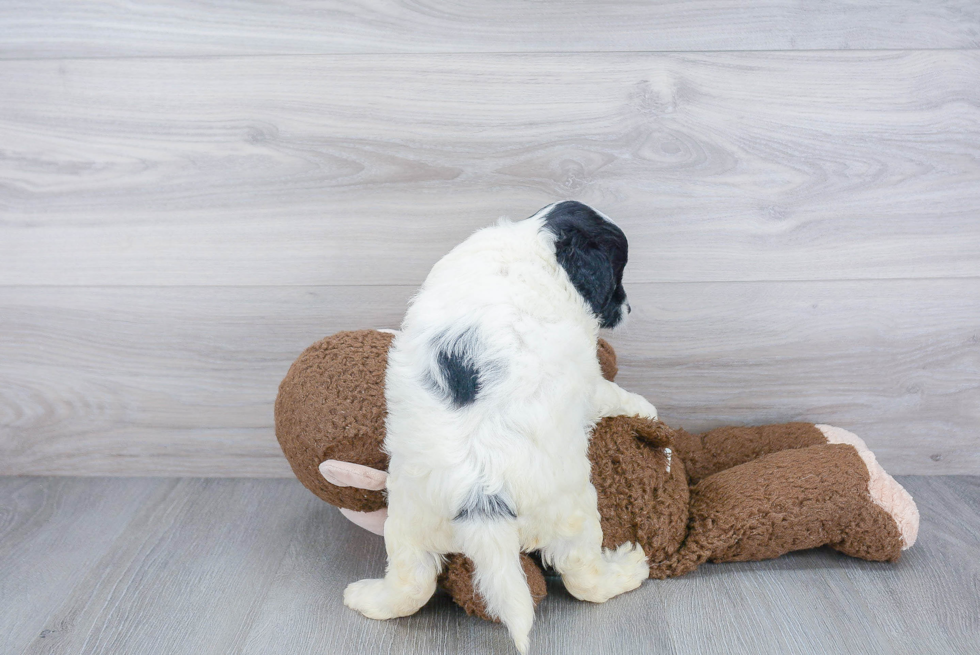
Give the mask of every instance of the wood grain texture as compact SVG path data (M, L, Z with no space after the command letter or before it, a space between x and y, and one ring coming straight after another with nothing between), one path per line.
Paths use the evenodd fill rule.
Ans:
M631 277L644 282L980 276L980 51L765 53L274 57L0 62L0 141L5 145L0 164L0 285L271 285L418 284L438 257L473 231L504 215L520 219L556 199L575 198L594 204L619 222L631 239Z
M101 544L78 544L76 582L63 588L43 579L25 588L26 596L0 595L0 628L8 652L84 655L103 652L149 655L322 652L341 655L380 652L415 653L507 652L512 646L503 627L468 617L441 594L414 616L387 622L370 621L343 607L340 594L350 581L383 573L383 540L352 525L292 480L34 480L0 480L0 506L7 521L32 528L4 532L0 571L39 571L61 563L43 548L37 535L66 533L79 525L126 524L104 550ZM868 563L825 549L800 552L766 562L707 565L687 577L646 583L639 589L600 606L576 601L554 579L536 615L531 652L607 655L638 652L814 655L864 653L971 653L980 635L980 552L975 535L980 528L980 479L973 477L901 478L922 509L922 527L917 544L896 564ZM55 487L64 500L79 499L73 511L39 513L17 498L49 495ZM119 521L108 502L80 502L109 493L140 499L138 513ZM41 598L56 606L20 631L21 604ZM11 552L33 552L30 564L11 558Z
M299 352L318 339L339 330L397 326L414 287L107 287L0 287L0 473L149 475L290 476L273 434L272 408L278 384ZM626 284L634 310L629 325L610 336L620 355L620 383L650 398L668 423L692 429L800 420L837 424L861 434L891 473L980 473L977 426L980 422L980 280Z
M896 571L882 569L872 572L870 579L848 570L847 575L853 584L856 602L874 610L880 618L881 631L891 652L901 655L915 655L926 652L966 653L970 650L963 645L980 637L980 562L974 553L978 543L978 531L970 517L977 515L980 507L980 478L916 478L902 478L902 483L916 500L922 517L921 540L907 553L909 565ZM899 617L914 612L928 618L936 629L928 642ZM923 566L929 566L934 573L928 582L914 573ZM959 589L966 595L963 602L950 603L949 599L959 594Z
M108 553L92 566L46 621L47 635L35 637L23 653L169 653L182 652L237 653L242 636L239 628L253 617L301 520L305 505L289 484L263 485L250 480L211 481L186 479L170 481L149 501Z
M829 0L815 4L783 0L749 3L734 0L658 1L621 0L597 2L550 0L530 3L511 0L496 2L433 0L414 2L363 0L348 2L330 1L248 2L243 1L104 3L91 0L7 0L0 5L0 57L118 57L122 56L446 52L512 52L833 49L976 48L980 40L980 10L972 0L895 0L888 2Z
M3 389L0 395L0 473L125 474L251 476L291 476L273 433L273 404L278 386L293 360L312 342L339 330L397 326L413 288L184 288L1 288L0 333L0 367Z
M922 514L922 522L917 545L905 552L897 565L864 562L820 549L795 553L768 562L708 565L694 576L663 582L670 632L692 652L843 653L967 653L980 632L976 617L980 615L980 595L976 594L980 577L974 554L979 545L975 538L965 543L958 539L979 516L980 490L976 478L930 478L904 477L899 480L913 494ZM958 503L942 502L946 495L959 495ZM952 532L947 529L952 521L962 525ZM954 631L949 630L950 620L960 623Z
M144 505L165 482L155 480L93 479L82 481L65 478L34 478L0 477L0 653L18 653L34 639L47 639L58 631L58 626L45 623L62 602L111 549L137 515L145 509Z
M641 285L629 293L636 299L633 322L622 334L611 338L622 360L618 382L652 400L667 423L699 431L719 426L804 421L835 424L864 436L886 469L903 474L980 472L980 280L848 282Z

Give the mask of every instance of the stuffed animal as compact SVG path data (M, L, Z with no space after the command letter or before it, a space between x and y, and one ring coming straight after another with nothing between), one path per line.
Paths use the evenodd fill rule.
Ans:
M696 436L651 420L623 416L602 419L594 429L589 451L606 549L629 541L639 544L648 558L651 579L687 574L703 563L769 559L791 551L828 545L850 556L879 561L894 561L916 540L919 514L911 497L879 464L861 439L844 429L807 423L721 428ZM312 345L295 361L281 384L275 407L276 435L296 476L305 486L357 524L376 533L383 534L387 458L382 449L385 431L384 377L392 331L363 330L336 334ZM490 619L472 583L472 565L463 555L450 555L438 582L469 613ZM536 604L545 596L545 582L539 562L523 554L524 569ZM612 380L617 372L615 351L600 338L597 354L605 377Z

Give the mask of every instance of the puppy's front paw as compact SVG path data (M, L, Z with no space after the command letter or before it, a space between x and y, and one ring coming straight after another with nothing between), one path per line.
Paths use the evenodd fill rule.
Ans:
M658 416L658 412L654 406L644 398L638 394L630 393L628 401L625 408L628 415L657 420Z
M643 581L649 577L649 569L643 549L637 545L626 542L615 550L603 550L600 565L587 572L581 572L573 576L563 576L566 588L572 595L581 600L598 603L604 602L615 596L639 587Z
M615 550L605 550L602 557L609 563L607 590L611 597L638 588L649 576L649 568L645 554L640 545L627 542L621 545Z
M348 607L357 611L369 618L381 620L394 618L398 615L392 613L391 609L386 601L385 581L381 579L364 579L348 585L344 592L344 604Z

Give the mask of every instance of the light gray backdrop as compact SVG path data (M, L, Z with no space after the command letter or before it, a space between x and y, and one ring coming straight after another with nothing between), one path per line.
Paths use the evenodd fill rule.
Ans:
M519 219L556 200L572 197L594 205L618 221L632 241L626 284L634 310L630 326L610 338L621 354L621 383L648 396L669 423L697 429L725 424L804 420L833 423L859 432L893 474L980 474L980 8L969 0L922 3L823 2L820 11L804 11L788 0L751 7L732 1L681 3L480 2L263 4L178 2L119 6L85 0L0 3L0 473L289 476L273 435L272 406L278 382L304 346L336 330L397 325L410 295L439 256L474 230L504 215Z

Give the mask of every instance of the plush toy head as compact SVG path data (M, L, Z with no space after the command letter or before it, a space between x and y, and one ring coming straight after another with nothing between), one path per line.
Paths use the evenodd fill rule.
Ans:
M385 432L384 381L388 350L394 334L372 330L339 332L317 342L305 350L293 364L280 386L275 407L276 435L295 475L305 487L330 504L359 512L370 512L384 508L383 484L373 491L350 486L337 486L325 481L318 468L323 461L332 460L354 463L382 471L387 470L388 459L382 448Z

